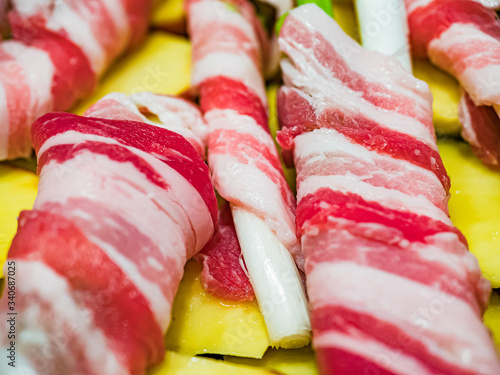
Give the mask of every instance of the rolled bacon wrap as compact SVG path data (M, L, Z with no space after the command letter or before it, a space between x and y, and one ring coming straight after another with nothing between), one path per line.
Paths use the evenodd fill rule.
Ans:
M30 126L36 118L52 110L67 110L78 100L90 94L96 84L97 79L117 56L127 48L138 44L144 35L147 28L151 1L132 0L56 1L14 0L8 16L13 39L1 42L0 51L0 160L29 156L31 151Z
M209 128L208 145L208 163L213 174L213 183L220 195L232 204L242 207L265 220L281 241L300 261L299 245L295 232L295 200L285 179L275 145L269 131L267 113L267 102L263 76L264 56L267 44L263 30L250 3L245 0L192 0L187 3L189 33L193 46L193 85L199 90L201 107Z
M144 374L147 367L161 361L164 353L163 336L170 322L172 303L182 276L184 264L206 244L212 235L216 224L217 206L207 167L198 153L183 137L163 127L137 121L141 115L128 98L119 96L106 98L89 110L88 115L100 114L102 118L78 116L66 113L50 113L38 119L32 127L33 143L37 153L40 178L39 189L33 210L22 212L19 219L19 229L8 255L8 262L15 262L17 330L16 349L19 371L40 374L117 374ZM7 293L3 296L0 309L5 316L8 309ZM7 333L3 331L1 346L8 348ZM185 101L178 99L181 108Z
M406 0L413 53L419 57L429 57L432 62L456 77L475 103L477 105L487 105L500 104L500 86L497 82L500 78L500 25L493 10L488 9L478 2L470 0L436 0L430 1Z
M500 112L500 23L495 12L487 7L498 8L499 1L445 0L406 0L413 52L418 57L429 57L432 62L458 79L465 91L460 110L460 119L463 126L462 136L470 143L475 153L487 166L500 168L499 142L492 142L500 140L500 120L489 115L495 110L484 107L489 106L497 106L496 111Z
M452 224L447 214L448 179L437 150L432 125L431 98L427 85L413 77L396 59L365 50L347 36L335 22L315 5L305 5L289 12L280 33L280 47L289 58L282 63L285 85L279 93L278 108L283 130L277 135L281 146L294 151L298 188L297 224L304 254L314 342L321 374L499 374L500 365L492 340L482 322L482 315L488 303L489 284L482 276L476 260L468 250L465 238Z
M470 97L467 93L463 93L459 105L459 117L463 127L461 133L463 137L470 145L474 153L482 160L484 164L493 169L500 170L500 118L494 108L489 106L476 106Z

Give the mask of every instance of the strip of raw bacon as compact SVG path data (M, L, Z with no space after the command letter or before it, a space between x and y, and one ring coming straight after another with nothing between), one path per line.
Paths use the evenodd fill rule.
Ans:
M38 193L33 210L21 213L18 232L10 249L8 262L16 267L16 302L17 324L16 353L22 361L18 364L28 373L45 374L144 374L147 367L161 361L164 352L163 336L169 324L172 302L182 276L184 263L206 244L214 232L217 210L216 200L207 167L198 153L183 137L160 126L136 121L141 115L131 103L117 96L106 98L88 113L101 114L106 118L82 117L65 113L47 114L36 121L32 129L33 143L38 156L40 180ZM8 311L8 293L4 293L0 306L3 315ZM2 347L8 347L6 325L2 325ZM178 99L179 108L186 104Z
M500 23L497 18L495 11L488 9L479 2L468 0L436 0L432 1L406 0L411 38L414 53L418 56L428 56L432 62L456 77L460 82L475 106L494 106L498 114L500 110L500 92L497 82L500 76ZM476 136L472 135L470 122L463 123L465 139L469 141L477 156L481 158L485 164L494 167L498 166L497 150L500 144L492 142L500 138L500 128L497 121L491 121L490 110L476 108L473 118L475 124L490 124L490 126L475 126ZM471 109L473 105L469 103L466 107ZM481 120L479 116L487 116ZM490 139L484 142L486 138Z
M94 87L97 79L115 58L127 48L137 44L146 32L150 1L129 0L65 1L31 1L17 0L12 2L12 9L8 15L14 41L4 41L0 46L0 98L7 96L6 100L0 100L0 117L2 121L0 133L0 159L30 156L31 148L29 137L29 128L35 119L51 110L68 110L77 100L90 94Z
M210 132L208 139L208 162L213 174L214 186L224 199L232 203L239 205L265 219L278 236L282 243L296 255L299 253L294 221L295 201L284 177L276 148L270 135L267 122L267 102L262 74L261 47L253 26L255 16L250 4L244 1L232 4L241 5L241 10L231 8L231 2L210 0L188 2L189 29L193 47L193 84L199 87L201 108L204 113ZM217 39L216 35L225 35L224 41ZM253 17L250 21L249 14Z
M218 227L215 234L209 242L196 257L203 265L203 269L201 275L201 280L206 291L224 300L241 301L250 301L254 299L254 294L251 283L242 263L241 249L238 240L232 217L230 206L226 203L220 210L219 214Z
M218 193L231 204L239 241L257 299L264 314L271 342L276 346L301 346L307 343L309 338L307 309L298 272L286 249L293 255L300 266L303 262L295 230L295 199L285 179L278 154L268 128L267 105L263 74L267 44L262 37L263 29L256 16L251 4L245 0L192 0L187 3L188 27L193 47L193 62L192 83L199 90L201 108L209 128L208 145L208 163L213 175L212 180ZM276 289L282 296L282 306L275 306L275 297L267 295L273 288L269 283L277 283ZM288 286L283 286L285 276L291 281ZM290 330L287 326L290 321L296 325ZM284 293L287 287L294 291ZM293 298L287 296L291 293L295 294Z
M456 77L477 105L487 105L500 104L500 92L498 85L492 84L500 68L500 25L493 10L489 10L480 4L470 0L435 0L423 6L407 1L407 5L412 45L414 54L418 56L429 56L432 62Z
M492 107L484 106L476 106L467 93L463 93L459 106L459 116L463 127L462 132L462 136L471 146L476 155L487 165L492 168L500 169L500 119L497 113Z
M468 250L464 237L452 224L446 213L446 196L445 171L426 166L414 157L432 158L434 165L442 165L438 154L425 154L436 147L430 143L427 124L431 119L429 90L393 58L364 50L350 41L333 20L314 5L305 5L290 12L281 30L280 45L289 58L283 65L286 85L279 96L279 111L284 129L279 138L285 147L293 149L298 176L298 196L297 223L305 259L308 294L310 299L313 339L321 374L498 374L500 366L493 344L480 318L488 302L489 284L482 276L476 260ZM411 102L418 103L422 110L409 111L419 106L404 106ZM392 139L400 139L397 149L391 146ZM380 81L385 81L382 99ZM406 147L411 147L411 152L399 153ZM393 126L396 117L399 121L399 129ZM418 125L420 132L412 132Z

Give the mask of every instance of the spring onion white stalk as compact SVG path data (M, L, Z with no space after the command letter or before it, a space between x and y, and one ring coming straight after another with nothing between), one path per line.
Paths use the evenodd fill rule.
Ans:
M397 58L407 70L412 71L412 65L408 38L409 32L405 7L404 0L355 0L355 4L362 44L366 49L376 51L386 55L391 55Z
M286 348L299 348L309 344L311 335L311 328L307 301L301 280L294 261L290 253L278 239L276 235L268 226L265 221L245 209L231 205L236 230L245 262L258 304L266 323L269 339L272 346Z

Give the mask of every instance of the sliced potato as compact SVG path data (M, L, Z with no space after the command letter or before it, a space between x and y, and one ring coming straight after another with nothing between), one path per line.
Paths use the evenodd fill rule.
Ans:
M460 87L458 81L453 77L447 73L437 68L427 60L415 59L413 62L413 72L416 77L428 83L433 96L433 118L435 129L438 134L453 135L458 135L461 130L461 126L458 115L458 106L460 99Z
M3 265L7 257L7 253L10 247L13 238L17 231L17 218L21 210L28 210L32 208L37 192L38 179L37 175L32 172L22 169L0 164L0 189L2 200L0 207L0 278L3 277Z
M232 364L224 362L224 361L201 357L194 357L180 354L175 352L167 351L165 355L165 360L159 365L151 369L148 374L151 375L212 375L271 375L272 373L266 370L242 365Z
M333 12L334 18L344 31L348 35L359 43L360 41L358 26L356 18L355 11L351 2L347 1L337 1L332 2Z
M484 316L484 322L488 327L491 331L494 339L497 345L497 350L500 350L500 296L497 292L493 292L490 299L490 304Z
M186 265L185 273L174 302L172 314L172 322L165 340L166 348L186 354L193 355L206 353L256 358L261 358L269 345L266 327L256 301L248 302L234 302L221 300L207 293L203 290L200 278L201 267L196 261L192 260Z
M133 51L114 64L101 81L96 91L88 98L76 106L72 111L77 114L83 114L86 109L108 93L117 92L128 94L144 91L151 91L161 94L178 94L190 88L190 72L191 46L187 39L163 32L151 32L140 48Z
M500 288L500 173L489 170L475 156L467 143L453 139L443 139L438 142L440 153L451 180L451 198L449 204L451 218L455 225L463 232L469 243L471 252L477 257L484 276L491 281L494 288Z
M262 359L253 359L227 356L223 358L227 361L231 362L264 368L288 375L318 375L318 370L314 353L310 346L304 348L291 350L270 348L266 353Z

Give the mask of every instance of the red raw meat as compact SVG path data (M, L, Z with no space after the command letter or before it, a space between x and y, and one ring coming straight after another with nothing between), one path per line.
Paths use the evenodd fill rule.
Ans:
M183 100L170 97L166 100L150 98L166 105L162 112L173 124L152 124L124 119L141 119L141 115L130 98L119 94L111 94L95 105L94 111L122 120L85 117L64 113L47 114L36 121L31 130L37 154L40 179L37 198L32 211L25 211L20 215L19 228L8 255L8 262L14 262L19 270L16 287L16 310L19 320L16 354L25 360L25 369L41 375L134 375L145 374L148 367L162 361L164 354L163 337L170 323L172 303L182 277L185 263L208 243L217 225L217 203L207 167L198 151L184 137L166 128L190 134L195 145L203 143L197 132L189 131L191 126L206 127L198 110ZM0 325L0 347L8 347L6 325ZM10 310L6 292L0 302L0 310L4 315ZM50 349L50 361L45 358Z
M223 198L234 206L240 207L264 219L284 246L291 252L300 267L303 262L295 227L295 199L285 179L277 150L269 131L267 111L267 100L263 70L266 65L268 53L268 41L252 5L246 0L191 0L186 3L189 33L193 48L192 85L199 91L201 108L209 128L208 143L208 164L211 170L214 187Z
M414 77L394 58L364 49L346 35L335 22L315 5L309 4L292 10L285 20L279 38L281 48L288 58L282 62L285 85L278 96L278 109L283 129L277 139L289 150L293 150L297 174L297 224L305 260L306 280L310 305L314 345L321 374L350 374L495 375L500 373L500 363L490 336L482 321L482 315L488 303L490 284L483 278L477 261L467 248L467 242L461 232L454 227L447 213L449 180L440 158L432 128L431 98L428 87Z
M495 169L500 169L500 119L497 113L492 107L484 106L476 106L467 93L464 93L459 106L459 113L461 122L463 126L462 135L464 139L468 141L476 155L482 160L485 165Z
M201 275L201 279L204 289L211 294L221 299L233 301L251 301L254 297L253 289L249 279L243 267L243 260L241 256L241 251L235 229L229 204L226 203L220 210L219 214L218 229L214 236L196 257L203 265L203 269Z

